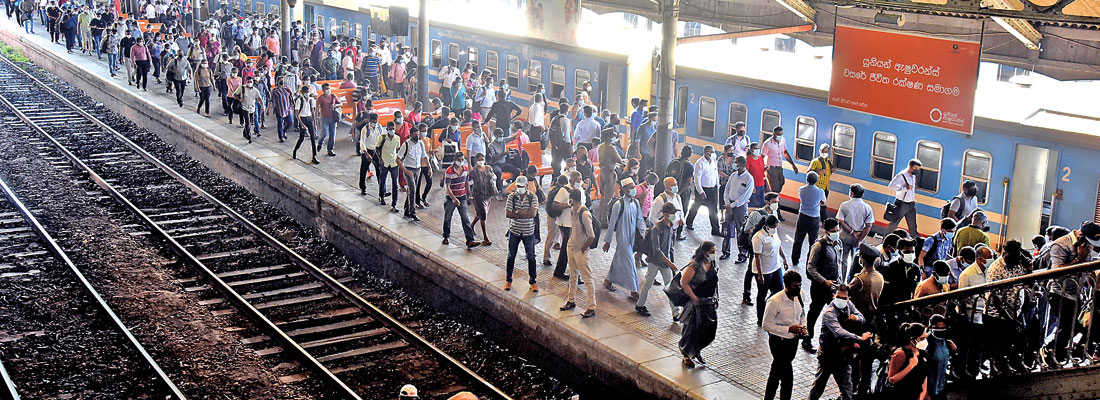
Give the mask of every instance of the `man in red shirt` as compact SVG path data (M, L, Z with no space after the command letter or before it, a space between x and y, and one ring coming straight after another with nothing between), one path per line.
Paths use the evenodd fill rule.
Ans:
M322 128L322 132L317 144L317 151L320 151L327 137L328 156L335 156L333 150L337 126L339 120L341 103L339 96L334 95L329 84L326 83L322 85L322 93L317 100L317 108L320 115L320 121Z
M765 178L765 167L764 158L761 154L760 144L755 142L750 144L746 160L746 169L752 176L756 185L749 201L748 206L752 208L756 208L763 207L765 202L764 194L769 191L768 186L768 182Z
M474 241L473 227L468 216L468 209L469 201L467 189L470 168L467 164L465 155L460 151L455 154L453 164L445 170L445 175L443 181L447 199L444 204L443 238L442 243L449 244L449 238L453 213L458 210L468 249L477 246L479 242Z
M402 111L395 111L394 114L395 132L400 138L402 144L406 141L409 136L412 124L404 120Z

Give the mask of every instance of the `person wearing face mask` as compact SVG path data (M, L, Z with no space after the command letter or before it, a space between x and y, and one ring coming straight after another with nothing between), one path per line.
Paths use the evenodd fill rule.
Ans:
M947 380L947 368L951 353L956 351L957 347L952 340L948 338L947 325L947 320L942 314L933 314L929 320L929 330L927 351L929 364L929 371L927 391L931 399L941 399L946 397L944 393Z
M316 157L316 139L314 121L314 115L316 115L316 104L313 95L313 91L307 86L303 86L300 90L299 95L294 104L294 121L296 122L299 138L292 153L292 158L296 159L297 152L302 145L307 133L310 139L310 149L312 153L311 163L316 164L320 164Z
M705 361L700 352L714 340L717 328L717 288L719 280L716 262L715 262L717 245L710 241L704 241L695 251L689 264L685 266L681 272L680 285L691 301L685 303L680 319L683 325L681 338L678 345L682 358L682 365L687 368L694 368L696 363L706 365Z
M423 143L420 139L420 133L417 128L413 128L410 132L409 140L405 141L398 150L398 156L400 159L399 167L401 172L409 186L409 190L404 205L404 215L414 221L419 221L416 211L416 206L419 189L418 182L419 184L418 176L421 168L427 160L428 156Z
M838 221L833 218L828 218L823 225L826 235L816 241L811 248L807 258L806 273L810 279L811 302L808 313L809 325L808 324L809 337L803 341L802 347L805 351L813 353L814 349L811 342L814 335L815 324L822 310L833 298L833 292L840 280L841 260L840 256L841 252Z
M655 283L656 275L660 273L664 282L671 282L674 272L678 269L671 259L672 255L673 231L675 224L671 217L680 212L673 203L664 203L660 210L660 218L646 231L639 254L645 257L644 262L648 267L640 291L640 295L635 307L636 311L641 315L647 317L652 315L646 307L649 291ZM673 321L679 321L680 309L674 303L669 302L673 317Z
M769 335L769 348L773 359L771 364L765 389L764 400L774 400L778 389L780 400L790 400L793 386L793 372L792 363L797 351L798 339L807 335L806 316L803 310L804 305L801 298L802 278L796 271L787 270L782 277L783 290L771 296L767 301L761 326ZM774 220L778 222L773 215L768 221Z
M169 66L173 74L171 81L174 87L174 91L176 95L176 101L179 107L183 107L183 93L187 81L192 74L192 70L190 65L186 60L182 52L175 57ZM255 101L258 96L258 91L255 97L249 99L253 102L251 108L254 113L255 107ZM240 93L239 86L237 92ZM244 104L242 102L242 109ZM241 97L236 98L241 99Z
M678 195L679 187L676 178L668 177L663 179L663 187L664 191L654 197L647 219L649 224L655 224L662 216L661 211L666 203L673 204L676 208L677 212L669 217L674 224L673 228L683 227L684 221L684 209L680 198Z
M1021 357L1027 350L1024 334L1016 330L1017 322L1021 314L1023 304L1020 297L1013 292L994 291L989 293L985 315L983 321L990 332L998 332L990 343L993 367L1001 374L1012 374L1031 370L1025 367ZM1003 255L992 262L987 271L988 281L995 282L1026 275L1032 272L1032 258L1020 241L1014 239L1006 242L1002 250Z
M830 148L829 144L822 143L819 148L819 157L812 160L808 167L809 170L818 174L818 180L816 186L822 189L826 199L830 193L830 180L831 176L835 171L835 167L830 156ZM824 221L827 217L827 211L826 202L821 203L819 217L820 221Z
M638 292L637 276L634 257L634 239L644 237L647 226L642 215L640 202L635 198L637 194L634 179L625 177L620 183L620 195L612 202L607 232L602 237L603 244L602 249L605 253L609 251L612 237L615 237L616 249L607 276L603 282L605 288L612 292L616 291L615 284L630 290L630 300L638 300Z
M970 246L971 247L983 244L990 247L990 236L986 233L989 229L988 222L988 218L985 211L977 210L971 214L968 225L959 224L960 229L955 232L952 246L956 255L961 248Z
M917 227L916 194L917 175L922 167L922 163L917 158L909 161L908 165L906 169L896 174L889 185L895 192L894 204L896 211L891 218L887 218L890 214L883 215L890 222L886 231L892 231L897 228L903 218L906 220L907 226L910 236L915 237L919 236Z
M730 146L735 156L749 156L751 141L746 134L745 123L741 121L736 121L733 126L730 133L725 142L725 146Z
M960 336L968 339L956 354L957 358L952 364L954 365L953 372L962 380L969 380L981 373L979 368L984 359L984 343L988 338L983 319L986 308L986 296L976 295L963 300L961 309L968 322ZM994 255L990 247L982 246L975 249L976 255L976 260L959 275L959 289L980 285L989 282L987 271Z
M959 221L959 226L965 226L970 224L974 213L979 211L978 204L980 199L978 198L979 190L977 182L968 179L963 182L961 192L950 200L948 204L946 217L950 217Z
M746 220L749 200L753 193L755 186L752 175L746 169L746 158L738 155L733 161L734 170L729 175L724 183L723 208L725 215L723 221L723 237L721 259L728 259L731 254L731 239L737 240ZM743 255L739 250L739 261L744 259Z
M584 195L582 190L573 189L568 192L571 220L570 225L575 228L573 241L568 242L568 235L563 230L563 238L562 249L568 251L568 266L578 278L570 281L567 274L564 279L569 280L566 303L558 310L563 311L573 310L576 306L575 301L578 285L582 284L581 277L591 280L591 271L588 261L588 252L592 243L596 240L594 228L594 219L591 212L584 205ZM587 288L589 305L586 311L582 314L582 318L588 318L596 316L596 296L594 287ZM579 180L579 174L574 173L577 177Z
M768 215L764 221L762 228L754 234L751 243L754 256L752 260L752 269L758 286L757 305L757 325L762 324L766 305L765 301L770 295L780 292L783 287L782 273L790 268L778 233L778 219L773 215Z
M874 223L873 209L862 198L864 194L863 186L857 183L849 186L849 199L841 204L837 212L837 219L841 227L840 237L842 245L841 262L843 271L841 277L851 277L857 273L857 269L849 264L849 257L858 258L858 254L855 253L869 234ZM853 265L857 260L852 260Z
M758 208L764 206L764 194L770 191L768 187L768 182L766 178L766 169L764 159L761 155L759 144L754 142L749 145L749 149L746 158L746 169L752 176L756 186L753 191L753 195L750 198L749 207Z
M511 290L512 277L519 244L523 244L528 266L529 283L531 292L538 292L535 256L535 233L537 224L536 217L538 213L538 200L536 195L528 190L526 177L521 175L516 178L516 188L507 198L505 208L509 224L508 236L509 240L508 251L508 256L506 264L506 277L505 290Z
M726 203L725 197L726 183L736 169L734 162L735 158L732 151L732 146L726 145L723 149L722 153L717 155L717 168L719 179L718 199L717 204L723 207Z
M777 125L773 130L771 137L763 143L761 148L765 161L767 176L769 183L769 190L781 193L785 183L785 179L782 164L785 159L789 163L795 174L799 173L798 167L794 162L787 149L786 141L783 137L783 128Z
M487 211L493 198L497 193L497 187L495 182L498 178L494 171L492 166L487 164L484 156L477 154L474 158L475 166L471 174L471 186L470 191L472 196L475 213L473 224L475 227L480 221L483 240L480 245L487 246L492 245L487 233L486 223L487 219Z
M900 256L892 261L881 270L885 282L880 299L880 307L911 299L917 285L922 278L922 269L915 263L916 257L916 242L911 239L902 239L897 242Z
M240 111L244 120L243 136L252 144L251 130L253 123L257 100L260 96L259 91L254 86L254 82L250 79L234 93L235 97L240 100ZM182 107L182 96L177 92L177 98L180 102ZM186 65L181 56L179 64ZM182 91L182 86L178 86L178 91Z
M544 247L543 250L542 265L547 266L551 265L550 258L551 251L557 243L560 233L558 219L568 207L568 193L570 189L568 176L560 175L556 178L552 179L551 185L547 192L545 201L546 221L547 232L546 239L543 243ZM566 192L564 202L560 201L562 191Z
M889 368L887 377L889 384L882 398L910 400L925 399L928 392L928 370L925 349L927 345L927 338L928 334L924 325L919 323L906 323L901 326L899 335L900 347L895 350L889 360Z
M339 96L332 93L332 88L327 82L322 85L322 94L317 97L317 108L319 112L319 123L321 127L321 132L320 137L316 146L316 150L320 151L327 138L327 156L336 156L333 151L335 140L337 126L340 116L340 108L342 103ZM395 118L395 122L399 123Z
M565 207L562 212L556 219L561 236L560 253L555 265L554 277L568 281L570 277L566 272L567 264L569 257L567 253L568 244L572 234L573 222L576 218L573 214L573 208ZM579 192L580 196L580 202L585 205L589 201L586 189L583 183L581 174L574 170L568 173L568 190L560 190L557 195L550 200L555 202L557 207L561 208L563 202L568 206L571 202L572 192Z
M199 95L199 101L196 110L197 114L205 105L205 116L210 118L210 94L213 83L213 73L209 66L208 61L202 60L194 72L193 79L195 88ZM283 93L283 102L278 105L282 107L283 113L289 117L290 111L290 98L293 96L287 88ZM287 121L283 129L280 129L280 141L285 141L285 136L284 129L288 127L290 123Z
M473 248L481 243L474 241L474 231L468 215L469 198L468 193L470 168L466 162L466 157L460 152L455 155L455 162L444 171L444 188L447 199L444 204L443 237L442 241L445 245L449 244L449 239L453 214L457 209L466 241L467 248Z
M600 193L611 193L616 181L615 168L609 168L612 166L619 165L623 161L620 157L612 144L613 136L612 132L605 131L601 133L602 142L597 149L598 158L605 167L600 169L598 180ZM601 222L606 222L608 217L607 209L612 196L608 195L601 196L599 207L599 218Z
M974 247L968 246L962 248L957 252L958 256L946 261L950 269L951 275L949 281L949 285L953 291L958 288L958 280L963 270L976 261L976 252Z
M765 203L764 207L755 209L748 214L737 238L738 252L737 264L743 263L749 260L753 255L753 246L752 241L755 235L765 227L768 216L774 216L774 208L778 206L779 195L775 192L764 194ZM744 280L744 285L742 306L754 306L751 297L751 285L755 280L755 264L750 263L746 269Z
M945 292L950 289L949 283L950 277L950 268L945 260L937 260L932 265L932 274L921 282L915 290L913 297L914 299L922 297Z
M888 264L892 263L895 259L900 258L900 253L898 250L898 243L902 238L902 236L895 233L887 234L887 235L876 249L880 255L875 264L875 268L880 271L884 269ZM906 233L906 238L908 233L903 230L902 232Z
M849 286L841 283L837 287L829 305L822 312L822 332L819 339L820 351L817 356L819 363L814 382L809 393L809 400L816 400L820 398L831 376L837 384L842 400L852 400L854 393L851 381L851 355L873 335L869 331L859 334L857 329L866 322L864 316L849 299Z
M798 266L803 243L807 242L812 243L816 241L821 224L820 214L820 206L825 202L825 194L817 184L819 177L815 172L809 171L806 175L806 185L799 188L798 193L800 203L794 238L794 243L792 247L792 263Z
M857 264L862 267L860 273L854 276L849 283L849 298L853 306L869 314L874 313L877 309L884 282L882 275L876 270L875 265L881 256L875 248L865 244L861 244L857 256ZM872 371L872 365L877 356L877 351L871 346L861 346L854 366L855 372L852 376L852 385L857 396L866 396L870 391Z
M932 263L939 260L946 260L952 258L954 251L954 247L953 243L956 224L955 220L950 218L941 219L941 229L935 234L925 239L917 261L919 265L923 268L923 277L928 278L932 273Z

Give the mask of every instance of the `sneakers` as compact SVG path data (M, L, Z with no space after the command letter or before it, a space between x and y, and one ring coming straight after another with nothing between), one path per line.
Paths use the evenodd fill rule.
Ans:
M561 311L566 311L574 309L576 306L575 302L569 301L564 305L558 309Z
M647 317L651 316L651 314L645 306L636 306L635 309L637 313L643 316Z

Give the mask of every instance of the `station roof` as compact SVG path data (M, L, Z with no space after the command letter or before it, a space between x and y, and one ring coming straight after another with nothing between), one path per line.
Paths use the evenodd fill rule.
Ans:
M582 6L600 14L615 12L633 13L655 21L661 21L660 5L674 1L678 4L680 21L698 22L730 32L760 31L787 34L814 46L832 46L835 25L878 27L895 31L982 42L983 60L1025 69L1061 80L1100 80L1100 0L879 0L875 1L851 0L621 0L583 0ZM881 12L903 16L904 25L876 23L875 16Z

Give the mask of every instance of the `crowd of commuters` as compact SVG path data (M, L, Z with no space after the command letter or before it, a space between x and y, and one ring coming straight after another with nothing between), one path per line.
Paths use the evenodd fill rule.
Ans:
M442 193L443 243L448 244L456 212L466 248L492 245L486 225L494 201L505 210L508 249L505 290L511 290L516 258L523 245L530 290L538 292L537 244L542 243L541 264L553 267L553 277L569 282L564 311L584 305L584 319L597 315L596 289L625 292L640 316L651 317L647 304L654 285L663 285L674 322L682 324L681 361L688 369L706 363L701 352L716 338L719 268L744 268L742 304L767 334L772 360L764 398L792 398L793 360L799 348L817 354L819 366L808 398L818 399L832 377L845 400L872 392L872 364L879 359L884 364L876 386L901 398L942 398L946 381L975 379L988 361L998 372L1021 370L1022 344L1010 335L988 335L995 330L1015 330L1023 318L1051 314L1054 363L1067 358L1081 299L1079 287L1056 282L1043 306L1006 295L975 296L922 312L921 321L871 317L879 309L896 303L1089 261L1100 246L1100 225L1087 221L1078 229L1053 227L1033 240L1033 250L1012 239L995 252L989 236L989 215L979 207L978 183L966 180L960 193L943 206L937 231L923 238L917 231L916 183L923 165L914 159L889 182L895 197L882 217L888 225L885 238L870 240L876 218L860 184L847 185L848 199L833 210L826 207L834 166L827 143L802 173L789 154L782 127L775 127L762 143L749 139L743 123L737 123L723 145L677 146L668 165L656 166L657 108L635 97L628 120L596 107L587 82L573 100L558 98L555 106L539 84L524 122L505 79L452 62L439 69L440 97L395 113L383 127L373 107L373 98L412 96L416 50L383 40L362 47L297 22L292 25L290 55L280 51L278 22L269 17L219 12L203 23L197 35L183 35L188 17L177 2L138 3L148 18L166 24L158 33L142 33L131 18L119 19L111 8L48 4L43 16L67 38L73 34L85 53L107 53L110 74L126 71L127 81L147 91L149 71L159 84L162 72L180 107L184 107L187 83L191 81L198 112L210 117L210 91L216 90L230 124L235 114L249 143L266 128L266 116L273 116L280 143L293 126L299 135L292 158L309 136L312 164L325 145L331 157L340 126L350 125L360 163L359 188L366 195L367 181L377 176L378 202L416 222L418 210L429 208L432 188ZM687 260L676 260L676 247L696 225L699 208L706 208L710 235L722 240L702 241ZM780 193L796 193L793 241L789 254L780 233ZM546 182L522 148L535 141L551 159L552 172ZM608 272L597 285L588 261L592 250L612 253ZM796 191L785 191L784 161L805 181ZM334 89L355 89L353 113L347 116ZM21 20L28 19L24 2L12 3ZM803 284L808 285L809 301L803 301ZM73 14L77 28L65 27ZM903 219L908 229L896 229Z

